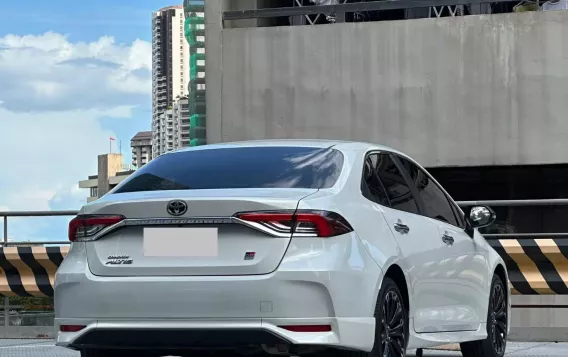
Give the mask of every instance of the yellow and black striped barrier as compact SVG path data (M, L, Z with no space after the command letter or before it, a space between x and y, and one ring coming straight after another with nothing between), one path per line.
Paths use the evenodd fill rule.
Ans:
M488 239L489 244L503 257L508 270L511 289L513 294L528 295L568 295L568 239L538 239L524 238L522 239ZM69 246L49 247L21 247L0 247L0 295L30 297L28 296L52 297L55 272L68 252Z
M540 239L524 238L522 239L492 239L488 241L491 245L502 257L506 264L513 294L528 295L568 295L568 239L564 238L554 239Z
M35 297L53 297L53 292L54 280L56 271L69 250L69 246L61 246L45 247L41 246L27 247L8 247L0 248L0 295L6 296Z

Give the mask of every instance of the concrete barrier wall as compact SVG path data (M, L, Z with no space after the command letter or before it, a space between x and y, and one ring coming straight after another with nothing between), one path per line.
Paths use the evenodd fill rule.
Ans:
M207 108L208 112L207 135L208 143L267 138L325 138L367 141L385 144L401 150L414 157L427 167L560 163L568 160L566 145L568 99L568 11L535 12L367 23L349 23L314 26L248 28L221 28L219 0L207 1Z

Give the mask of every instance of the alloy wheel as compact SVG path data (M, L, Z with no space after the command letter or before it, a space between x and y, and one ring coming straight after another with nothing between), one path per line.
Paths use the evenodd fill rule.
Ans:
M499 356L503 356L506 348L507 332L507 311L505 293L502 284L495 284L493 291L491 305L492 305L491 316L491 339L495 353Z
M405 355L406 340L405 333L405 322L404 307L401 299L397 292L391 289L384 297L382 307L382 322L381 341L383 357L404 357Z

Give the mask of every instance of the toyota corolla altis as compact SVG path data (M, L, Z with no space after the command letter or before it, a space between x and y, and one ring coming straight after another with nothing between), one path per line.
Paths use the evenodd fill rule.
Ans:
M98 200L84 206L69 225L70 252L58 270L55 283L57 345L81 351L83 357L198 355L203 351L239 355L386 356L404 356L406 349L421 348L452 342L461 343L463 356L502 357L509 329L510 304L507 273L503 261L476 229L491 224L496 217L490 207L471 207L466 215L429 173L408 156L384 146L352 142L285 140L230 143L183 149L158 156Z

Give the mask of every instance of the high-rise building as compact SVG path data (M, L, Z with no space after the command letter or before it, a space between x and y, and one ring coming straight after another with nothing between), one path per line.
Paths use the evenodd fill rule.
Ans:
M151 160L152 156L152 131L142 131L144 132L139 132L131 139L132 157L132 165L137 168L139 168L143 166Z
M185 19L182 5L165 7L153 13L152 20L152 82L153 86L152 99L152 158L175 148L173 141L173 132L171 136L172 142L168 140L169 135L168 131L173 131L173 121L169 127L168 115L172 116L171 111L176 100L187 95L187 83L189 79L189 45L184 37L184 23Z
M190 68L188 88L189 94L190 138L190 146L206 145L206 110L205 106L206 102L205 85L206 87L205 72L205 16L204 1L200 0L184 0L185 24L185 36L190 46Z
M173 110L174 133L175 133L174 140L174 146L176 149L182 147L186 147L190 146L190 126L189 105L189 101L187 97L183 97L176 101L173 106Z

